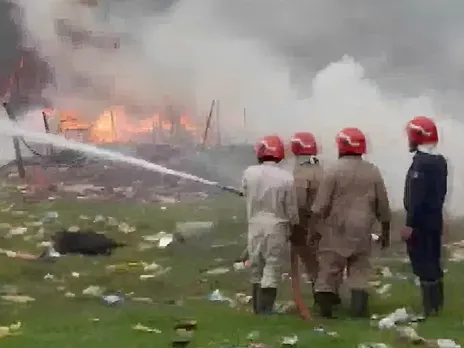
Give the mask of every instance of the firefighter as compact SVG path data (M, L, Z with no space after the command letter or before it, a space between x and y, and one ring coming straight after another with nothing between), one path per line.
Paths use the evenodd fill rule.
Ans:
M368 278L370 270L370 261L372 237L371 233L377 220L381 223L382 229L380 240L382 249L389 247L391 212L385 184L379 169L373 164L361 158L366 152L366 140L364 135L358 128L345 128L336 135L339 158L333 167L325 171L324 176L312 207L312 219L323 219L323 226L318 229L321 234L318 253L319 271L315 287L315 298L321 312L321 317L331 318L335 295L338 291L345 268L347 269L347 277L346 281L351 291L351 305L350 312L352 317L364 317L368 315Z
M317 158L318 150L316 141L312 133L300 132L295 134L291 140L291 149L296 158L294 173L294 177L297 196L299 217L299 223L292 235L291 241L292 247L298 255L306 269L307 274L312 284L314 291L314 285L317 275L317 246L319 234L314 231L309 231L309 224L310 210L319 186L323 173L322 169Z
M443 291L443 270L441 264L442 232L443 224L443 207L447 191L447 161L442 155L434 152L439 139L436 124L429 118L420 116L413 119L408 123L406 128L410 151L415 153L406 177L404 195L404 206L407 214L405 227L401 231L401 237L406 242L407 250L413 272L420 280L424 316L437 315L443 307L444 298Z
M291 226L298 224L298 215L296 194L292 175L276 165L284 159L284 144L278 136L265 136L255 147L258 164L250 166L245 170L242 181L242 191L246 200L248 223L248 244L249 264L251 275L253 308L255 313L272 313L277 293L278 282L281 278L282 264L287 249Z

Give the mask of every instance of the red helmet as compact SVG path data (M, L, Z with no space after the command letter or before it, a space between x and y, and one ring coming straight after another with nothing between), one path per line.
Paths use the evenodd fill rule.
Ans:
M272 158L279 162L285 158L285 153L284 144L280 137L275 135L270 136L266 136L259 141L255 146L255 151L258 159Z
M299 132L295 133L291 140L291 149L294 155L299 156L316 156L318 153L317 144L315 138L312 133L308 132Z
M409 142L411 146L423 145L428 144L437 144L439 139L438 135L438 131L435 122L431 119L427 117L423 116L417 116L408 122L406 129Z
M357 128L344 128L337 134L336 139L339 154L354 154L361 155L366 153L366 140L365 136L362 131Z

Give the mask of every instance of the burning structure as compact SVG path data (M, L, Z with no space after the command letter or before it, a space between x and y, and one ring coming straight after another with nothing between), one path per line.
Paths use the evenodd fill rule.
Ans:
M124 106L115 106L103 111L93 122L86 121L87 118L80 115L76 111L56 110L49 109L44 111L48 118L51 130L71 139L83 142L88 142L96 144L120 143L173 143L181 145L194 144L198 143L201 139L200 127L196 125L191 115L187 113L175 113L170 105L165 109L150 116L141 118L131 117Z
M118 91L112 78L94 86L91 74L100 72L92 70L85 76L71 62L68 66L66 60L46 63L31 48L28 52L18 50L20 37L16 37L15 45L10 49L16 52L16 57L12 57L10 66L0 76L0 93L8 95L8 102L12 107L13 113L20 114L19 110L48 107L43 113L46 130L80 142L86 142L102 146L118 144L118 151L164 165L170 168L201 175L211 179L231 174L215 173L216 162L226 156L208 156L209 148L200 153L195 145L199 144L210 145L216 144L220 138L217 125L211 126L214 102L208 115L198 115L191 85L185 83L185 90L170 89L166 81L161 81L154 87L163 86L156 99L146 92L143 98L132 98L133 91L152 91L136 84ZM126 198L137 198L149 201L157 201L159 195L175 196L189 192L200 192L203 196L205 187L194 183L185 183L177 178L155 173L108 161L89 158L71 150L44 149L37 144L29 144L21 138L26 174L36 173L25 181L33 183L41 176L49 184L68 190L69 186L94 185L99 193L103 186L104 196L111 197L123 191ZM112 56L122 54L127 44L126 38L116 33L83 26L57 16L53 29L63 51L79 54L83 47ZM4 171L12 181L16 180L14 165L6 165ZM58 77L62 62L65 66L67 80L63 83ZM47 92L47 87L60 92L58 96ZM161 100L164 93L173 97ZM128 70L132 75L139 70ZM88 105L82 105L84 101L89 101ZM113 76L110 68L108 76Z

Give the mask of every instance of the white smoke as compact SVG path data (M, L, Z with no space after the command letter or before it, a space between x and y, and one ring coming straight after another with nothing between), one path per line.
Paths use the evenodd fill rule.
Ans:
M212 0L180 1L168 11L157 12L149 11L144 1L120 4L102 0L99 7L85 7L77 2L58 0L13 0L23 8L22 24L25 31L27 44L35 46L55 70L56 84L45 91L57 107L76 108L97 116L97 109L117 102L148 107L155 105L167 94L183 103L197 106L200 111L207 110L213 98L221 100L221 126L224 133L237 139L253 139L268 133L277 133L287 140L294 131L313 131L322 146L324 161L335 158L334 136L343 127L360 127L369 137L369 159L376 163L383 172L395 208L400 208L405 174L410 161L404 131L407 120L416 115L428 115L439 120L443 153L449 158L453 173L450 212L460 215L459 204L464 197L464 189L458 178L464 174L464 164L460 161L459 142L464 130L463 124L444 118L442 110L430 95L419 95L415 98L387 95L378 88L375 81L367 79L363 67L352 58L340 56L336 62L326 61L326 67L309 79L303 87L292 85L291 73L294 66L260 34L253 36L239 30L240 22L232 24L227 12L235 6ZM55 22L65 18L69 25L108 37L121 36L121 48L115 49L96 48L88 44L76 48L56 33ZM271 31L267 36L277 35L284 22L289 29L280 38L299 40L304 36L301 15L292 22L288 12L273 11L270 5L260 15L269 19L266 28ZM324 20L317 21L318 30L310 34L324 40ZM242 124L244 107L247 111L246 130ZM239 12L234 12L232 18L239 19ZM244 19L251 14L243 12Z

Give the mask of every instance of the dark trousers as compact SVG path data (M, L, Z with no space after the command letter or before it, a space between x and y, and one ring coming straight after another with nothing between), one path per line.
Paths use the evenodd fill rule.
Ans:
M424 228L422 229L415 229L407 243L407 251L412 268L414 274L419 278L421 282L435 282L443 278L443 271L441 263L442 235L441 230L433 230Z

